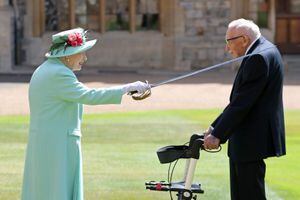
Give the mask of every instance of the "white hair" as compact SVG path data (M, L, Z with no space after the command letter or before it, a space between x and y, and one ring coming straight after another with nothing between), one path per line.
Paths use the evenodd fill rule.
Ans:
M235 20L230 23L229 22L228 29L229 29L233 28L238 30L249 37L251 40L252 41L253 41L259 38L261 35L259 28L253 21L249 20L247 20L242 18L240 19Z

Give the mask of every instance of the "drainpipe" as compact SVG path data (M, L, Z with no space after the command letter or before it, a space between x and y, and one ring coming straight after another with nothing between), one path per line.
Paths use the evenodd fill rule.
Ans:
M7 73L12 72L13 64L14 39L13 26L13 11L11 7L9 6L9 2L5 0L0 0L0 25L1 23L0 30L0 41L1 45L0 52L0 73Z
M18 5L17 0L12 0L12 4L14 13L14 18L13 22L14 26L14 50L15 48L14 55L14 64L17 65L21 64L22 60L22 48L21 44L23 36L22 24L21 23L20 14Z

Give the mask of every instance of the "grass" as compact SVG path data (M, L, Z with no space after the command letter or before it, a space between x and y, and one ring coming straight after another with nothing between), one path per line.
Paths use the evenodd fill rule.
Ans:
M96 199L115 200L165 200L170 199L169 194L165 192L146 191L143 182L153 180L167 180L168 164L160 164L156 155L156 150L160 147L172 144L182 144L188 141L191 134L203 131L218 114L220 110L172 110L170 111L134 112L120 113L109 113L93 115L85 115L82 130L83 134L82 143L84 163L84 177L85 199L92 200ZM29 116L0 116L0 200L11 200L20 199L24 161L28 133ZM299 185L300 185L299 157L296 153L300 152L300 137L299 133L300 127L300 111L286 111L287 156L279 158L272 158L267 160L267 173L266 178L268 199L276 200L283 199L300 199ZM218 200L223 199L229 199L229 182L227 149L225 144L221 153L211 154L201 151L201 157L197 165L196 173L194 177L194 182L201 182L205 193L200 195L200 199ZM185 162L180 160L175 170L173 180L181 180Z

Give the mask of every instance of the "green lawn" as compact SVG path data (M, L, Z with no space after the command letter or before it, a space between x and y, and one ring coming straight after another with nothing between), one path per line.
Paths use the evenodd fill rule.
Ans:
M160 147L173 144L182 144L188 141L191 134L203 131L221 110L173 110L171 111L132 112L124 113L109 113L94 115L85 115L82 131L83 135L82 141L83 145L85 199L90 200L166 200L170 199L168 193L164 192L146 191L143 182L153 180L167 180L168 165L160 164L156 155L156 150ZM26 147L29 116L0 116L0 200L15 200L20 198L25 151ZM287 152L287 156L279 158L272 158L267 160L267 191L268 199L276 200L283 199L300 199L300 166L299 155L295 154L300 151L300 110L294 111L286 111ZM221 153L213 154L202 152L193 182L201 182L205 192L199 199L219 200L230 199L229 190L228 159L226 155L227 148L225 144ZM181 180L185 161L179 161L175 170L173 180Z

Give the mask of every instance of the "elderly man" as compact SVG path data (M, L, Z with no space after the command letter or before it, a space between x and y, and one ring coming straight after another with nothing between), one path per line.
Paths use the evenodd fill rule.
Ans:
M275 156L281 156L286 154L285 143L285 134L283 104L282 98L283 78L283 66L280 53L274 45L263 37L262 37L258 26L251 21L243 19L240 19L230 22L226 35L226 49L234 58L248 54L254 54L244 59L241 64L236 76L230 96L230 102L219 117L214 121L206 132L204 144L205 148L210 149L216 148L221 144L229 140L228 149L228 154L230 162L230 173L231 199L236 200L257 200L266 199L265 192L265 174L266 168L264 159Z

